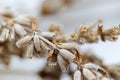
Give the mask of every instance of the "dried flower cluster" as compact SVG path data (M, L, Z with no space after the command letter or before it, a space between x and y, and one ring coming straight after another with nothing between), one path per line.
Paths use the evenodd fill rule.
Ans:
M100 39L103 41L107 41L106 40L111 41L115 41L119 38L116 36L120 35L120 26L119 25L115 26L113 26L107 29L103 29L103 26L98 26L98 29L96 30L94 30L94 26L88 25L81 25L77 30L75 33L71 34L71 40L72 40L81 44L88 43L94 43L99 41L99 37L100 35Z
M78 47L79 45L73 42L86 43L97 42L98 40L98 36L101 36L102 41L109 40L116 40L117 37L116 36L120 34L120 27L118 26L114 26L114 28L110 28L106 30L103 30L102 27L99 26L97 32L93 31L93 27L84 25L80 26L80 27L75 33L71 35L73 41L72 43L70 38L70 40L68 40L66 39L62 31L59 26L53 25L50 26L49 31L50 32L42 32L38 29L37 28L36 20L32 17L18 16L16 16L12 13L10 13L6 11L5 13L1 13L0 16L0 60L2 62L9 64L10 59L9 61L11 55L17 55L22 57L26 57L32 58L33 56L40 57L46 57L46 54L48 59L47 64L51 69L57 67L61 67L59 68L63 71L61 72L66 72L70 71L70 68L69 67L72 62L76 64L78 68L77 69L74 73L74 75L73 79L76 80L111 80L111 77L107 71L101 67L96 64L90 63L86 63L82 60L84 60L84 58L80 53ZM110 39L106 38L109 37Z

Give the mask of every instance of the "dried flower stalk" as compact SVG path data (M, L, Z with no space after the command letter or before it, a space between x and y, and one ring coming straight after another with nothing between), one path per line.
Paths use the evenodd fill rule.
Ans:
M0 20L0 61L4 63L9 64L11 55L17 55L22 57L26 57L32 58L33 56L40 57L46 57L47 54L47 65L52 69L54 69L56 67L60 67L61 71L64 72L69 72L70 70L69 66L72 62L76 64L78 68L77 69L74 73L74 80L110 80L112 79L108 72L106 70L99 66L100 65L102 65L98 59L98 63L91 60L87 60L94 63L89 63L84 61L86 56L84 55L82 56L79 51L78 46L79 45L73 42L76 42L81 44L86 43L91 43L98 42L99 38L98 36L100 36L102 41L109 40L109 41L113 41L117 40L117 37L120 33L120 26L115 26L108 28L110 29L103 30L102 26L98 26L98 30L96 31L95 31L92 29L96 26L94 25L82 25L76 32L71 35L71 39L69 40L66 39L60 27L55 25L51 25L49 29L50 32L41 32L37 27L36 21L34 18L30 17L9 17L13 15L14 14L5 13L4 13L0 15L1 19ZM89 59L91 58L88 55Z

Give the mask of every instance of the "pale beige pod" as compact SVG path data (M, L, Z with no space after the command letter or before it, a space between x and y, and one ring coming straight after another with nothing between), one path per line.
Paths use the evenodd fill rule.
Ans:
M61 55L66 59L69 61L73 61L75 59L75 55L73 54L69 51L65 49L61 49L59 50Z
M29 26L30 24L30 18L29 18L25 16L19 16L13 20L19 24Z
M30 44L27 48L26 53L26 57L31 58L32 58L33 54L33 50L34 50L33 44Z
M63 43L59 45L56 45L60 48L69 49L71 50L72 49L78 48L77 44L73 43Z
M25 37L16 42L16 46L19 48L24 46L29 43L32 39L32 36L25 36Z
M9 29L6 29L6 33L5 38L6 40L10 37L9 32L10 32Z
M49 51L47 50L50 50L50 48L46 43L41 40L40 41L40 46L41 48L45 53Z
M56 36L55 33L51 32L41 32L41 36L42 36L48 39L54 38Z
M76 70L74 73L74 75L73 80L81 80L81 75L82 77L80 70Z
M40 42L39 36L35 33L34 37L33 38L35 48L38 53L41 49L40 46L41 45Z
M14 40L15 38L15 31L13 26L10 31L10 39Z
M0 17L0 25L3 27L7 26L7 22L6 21L1 18L3 17Z
M69 68L69 62L63 58L60 54L58 54L57 59L57 61L60 67L63 72L67 72Z
M0 42L4 42L6 39L6 34L8 30L9 29L5 29L5 27L2 31L2 32L0 36ZM7 33L7 35L8 35L8 34Z
M18 24L14 24L14 28L16 33L21 37L25 36L27 33L22 26Z
M104 77L100 80L113 80L111 79Z
M89 80L95 80L96 78L96 77L89 69L85 68L83 68L83 75Z
M84 65L83 64L84 68L86 68L96 70L97 70L101 67L97 65L92 63L88 63Z

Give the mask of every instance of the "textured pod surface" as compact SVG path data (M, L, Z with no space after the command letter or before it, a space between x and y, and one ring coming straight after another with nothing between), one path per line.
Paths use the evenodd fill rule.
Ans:
M100 80L113 80L111 79L104 77Z
M51 32L41 32L41 36L42 36L48 39L54 38L56 36L55 33Z
M30 44L27 48L26 53L26 57L32 58L33 54L33 50L34 50L33 44Z
M36 51L40 52L39 51L41 50L40 45L41 47L39 36L35 34L33 40L34 40L34 44Z
M49 51L47 50L50 50L49 46L44 42L41 40L40 41L40 47L45 53Z
M24 46L29 43L32 39L32 36L25 36L25 37L16 42L16 46L19 48Z
M0 36L0 42L4 42L8 36L8 29L3 29L3 30Z
M13 20L19 24L24 25L25 25L29 26L30 24L30 19L25 16L19 16Z
M15 38L15 31L13 26L10 31L10 37L13 41Z
M77 44L73 43L63 43L60 45L58 45L58 47L66 49L71 49L78 48Z
M96 77L89 69L85 68L83 68L83 75L89 80L95 80L96 78Z
M69 61L73 61L75 59L75 55L73 54L69 51L64 49L60 49L60 53L63 57Z
M82 80L81 77L82 76L80 70L76 70L74 73L74 79L72 80Z
M69 62L66 60L60 55L57 56L57 61L60 67L63 72L67 72L69 68Z
M84 65L84 68L93 69L94 70L98 70L100 67L97 65L92 63L88 63Z
M16 33L21 37L25 36L27 33L22 26L18 24L14 24L14 28Z
M6 34L5 38L6 40L10 37L9 33L9 29L6 29Z

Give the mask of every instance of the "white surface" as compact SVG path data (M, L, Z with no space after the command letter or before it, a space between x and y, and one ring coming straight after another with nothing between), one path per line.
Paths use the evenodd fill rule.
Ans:
M116 25L120 24L120 0L76 0L79 2L76 2L73 6L69 7L67 7L64 9L62 9L57 13L53 15L46 16L44 17L40 16L40 21L39 19L40 25L40 29L43 30L47 30L49 25L52 23L57 23L63 26L64 31L68 34L69 34L75 31L76 28L79 27L80 24L88 24L93 22L100 18L102 18L104 19L104 23L103 24L107 26L112 25ZM11 64L8 70L18 70L25 71L30 76L24 76L22 75L14 77L8 73L7 75L5 74L1 75L0 73L0 80L38 80L38 78L34 73L44 66L43 63L44 60L36 59L28 60L30 59L20 60L20 59L15 57L15 58L12 59ZM116 42L105 42L105 43L100 41L98 44L85 44L81 46L80 47L82 51L84 51L88 49L90 49L103 59L106 65L107 64L120 63L120 39ZM3 6L11 6L14 11L16 11L16 14L24 14L34 15L34 16L38 15L38 7L40 2L44 1L42 0L0 0L0 7ZM0 69L1 67L4 71L3 67L5 66L0 65ZM63 78L64 80L66 79L64 78ZM34 74L29 74L32 73ZM67 78L66 80L68 80Z

